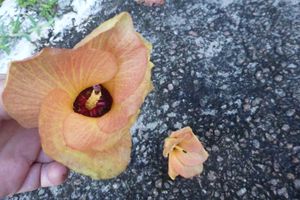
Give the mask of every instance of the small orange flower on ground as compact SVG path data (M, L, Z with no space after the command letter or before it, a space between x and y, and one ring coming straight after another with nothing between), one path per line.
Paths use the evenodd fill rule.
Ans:
M186 178L190 178L194 176L199 175L203 170L203 163L208 159L208 154L201 143L195 135L190 127L187 127L171 133L169 137L165 139L163 155L167 158L169 155L168 169L168 173L171 179L175 180L176 176L180 175Z
M138 115L139 109L145 98L152 88L151 77L151 69L153 65L150 61L151 44L144 39L134 29L131 17L128 13L121 13L101 25L81 41L72 49L64 49L46 48L36 55L28 59L11 63L2 98L6 110L10 116L19 122L22 126L30 128L38 126L43 149L49 156L76 171L90 176L95 179L106 179L114 177L124 171L130 161L131 145L130 128Z

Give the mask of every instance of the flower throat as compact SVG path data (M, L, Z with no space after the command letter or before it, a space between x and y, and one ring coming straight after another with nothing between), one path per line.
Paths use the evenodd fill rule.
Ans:
M106 88L99 84L100 85L95 85L91 87L84 89L76 98L73 104L73 110L78 113L89 117L100 117L107 113L111 108L112 104L112 98L110 94Z

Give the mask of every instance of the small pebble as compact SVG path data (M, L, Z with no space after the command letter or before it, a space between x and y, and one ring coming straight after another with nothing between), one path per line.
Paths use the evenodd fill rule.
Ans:
M193 31L189 31L189 35L196 37L198 36L197 32Z
M280 89L275 89L275 93L279 96L281 97L285 97L286 95L286 93L283 89L279 88Z
M287 68L294 69L298 68L296 67L298 66L292 63L288 65Z
M280 82L283 80L283 76L281 75L276 75L275 77L275 81Z
M74 184L74 185L78 186L79 185L83 182L79 179L77 179L73 182Z
M253 142L254 147L257 149L260 147L260 144L258 140L254 139Z
M209 171L208 176L208 178L210 181L214 181L216 178L215 172L211 171Z
M298 190L300 190L300 179L296 179L295 181L294 179L294 187Z
M217 160L218 162L222 162L224 160L221 156L217 156Z
M238 191L237 192L238 197L239 196L243 196L246 192L247 191L246 188L242 188Z
M291 180L295 179L295 175L291 173L288 173L287 176L287 178Z
M171 84L168 84L168 90L173 90L174 88L175 87Z
M155 184L156 189L157 188L161 188L162 186L162 180L160 179L156 181Z
M113 188L116 189L120 188L119 187L119 184L115 183L114 185L113 183Z
M280 128L284 131L289 131L290 127L288 124L285 124Z
M287 116L290 117L294 115L296 111L295 109L289 109L286 113Z
M261 71L257 71L255 75L255 76L257 80L261 80L263 77L262 76L262 72Z
M43 195L45 193L44 189L39 189L38 191L38 195Z
M283 196L286 198L288 198L288 196L287 189L284 187L278 190L277 191L278 195Z

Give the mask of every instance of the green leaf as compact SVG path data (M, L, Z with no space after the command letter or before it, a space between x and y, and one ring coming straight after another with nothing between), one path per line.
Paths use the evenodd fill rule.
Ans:
M15 34L16 34L20 31L21 27L21 23L19 15L18 18L15 20L11 21L12 33Z

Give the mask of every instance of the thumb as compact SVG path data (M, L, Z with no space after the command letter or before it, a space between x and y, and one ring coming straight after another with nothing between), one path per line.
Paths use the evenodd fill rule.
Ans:
M7 113L4 108L2 99L2 95L4 88L5 80L6 76L1 74L0 75L0 121L4 119L9 119L9 117Z

